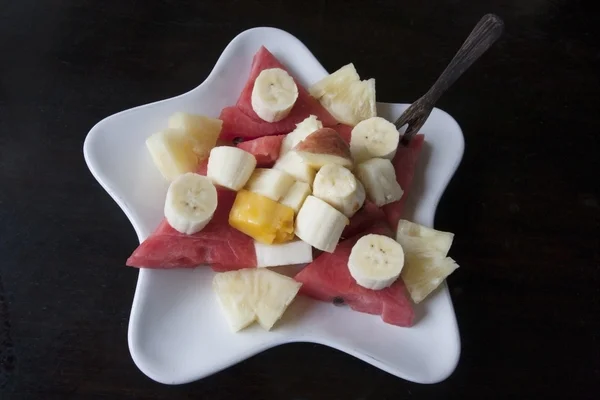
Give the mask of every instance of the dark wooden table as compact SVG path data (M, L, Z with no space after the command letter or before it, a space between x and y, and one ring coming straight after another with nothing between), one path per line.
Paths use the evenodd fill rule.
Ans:
M422 0L340 1L181 1L1 0L0 9L0 399L165 399L188 398L225 399L378 399L509 398L596 398L600 393L600 186L598 153L600 149L600 22L589 1L567 0ZM465 159L439 206L435 226L457 233L452 253L462 266L449 280L462 338L462 357L453 376L438 385L421 385L403 381L340 352L319 345L297 344L275 348L196 383L179 386L162 386L143 375L132 362L127 345L127 324L138 271L124 266L124 261L137 244L136 236L124 214L89 174L82 156L82 143L89 129L102 118L127 108L184 93L204 80L226 44L240 31L255 26L277 26L289 31L305 43L330 71L353 61L362 75L376 77L379 101L409 102L419 97L441 71L479 18L490 11L503 17L507 29L501 40L438 103L461 123L466 139Z

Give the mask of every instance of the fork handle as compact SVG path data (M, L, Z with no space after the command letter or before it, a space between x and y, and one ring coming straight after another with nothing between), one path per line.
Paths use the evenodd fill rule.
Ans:
M485 14L474 28L454 57L437 80L425 95L429 104L435 103L444 93L484 52L488 50L491 46L502 34L504 24L500 18L493 14Z

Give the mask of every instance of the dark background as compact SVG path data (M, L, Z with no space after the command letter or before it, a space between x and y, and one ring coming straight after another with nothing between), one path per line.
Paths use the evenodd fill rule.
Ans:
M534 398L596 398L600 393L600 272L600 185L599 180L600 17L589 8L593 1L505 0L452 0L306 1L182 1L0 0L0 399L164 399L187 398L228 399L355 399ZM138 271L123 265L138 241L125 215L89 174L82 156L83 141L90 128L102 118L128 108L181 94L203 82L229 40L246 28L268 25L283 28L302 40L329 71L353 61L362 76L376 77L379 101L410 102L422 94L442 70L479 18L490 11L503 17L507 29L499 42L462 77L437 105L454 116L465 131L466 151L463 163L439 205L435 227L457 233L452 255L462 267L448 279L463 340L460 366L450 378L438 385L421 385L403 381L336 350L312 344L294 344L275 348L201 381L181 386L164 386L150 380L134 366L127 347L127 323Z

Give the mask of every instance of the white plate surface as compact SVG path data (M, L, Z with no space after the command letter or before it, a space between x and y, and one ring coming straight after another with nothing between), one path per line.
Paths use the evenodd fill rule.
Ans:
M203 378L271 347L290 342L315 342L341 350L401 378L420 383L434 383L445 379L455 369L460 353L460 339L452 303L445 284L416 308L417 320L412 328L402 328L383 323L380 318L299 296L271 332L263 331L257 324L237 334L231 334L210 286L214 273L208 266L194 269L166 270L141 269L129 321L129 347L134 363L150 378L166 384L180 384ZM241 33L227 46L210 75L201 85L183 95L120 112L101 121L91 129L84 143L84 156L92 174L125 212L141 241L151 233L163 217L162 209L167 185L151 161L144 142L149 135L166 127L168 116L178 110L217 117L222 108L235 103L249 73L252 57L263 44L305 85L310 85L328 73L300 41L286 32L272 28L254 28ZM409 196L405 217L432 227L437 204L462 158L465 142L460 128L452 116L436 108L421 131L426 134L426 141ZM378 113L393 121L408 105L378 103Z

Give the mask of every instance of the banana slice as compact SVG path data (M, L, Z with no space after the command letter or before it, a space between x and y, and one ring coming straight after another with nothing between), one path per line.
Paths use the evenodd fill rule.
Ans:
M403 247L407 255L413 255L427 257L446 257L452 245L454 237L454 233L436 230L407 220L401 219L398 223L396 239Z
M351 84L351 83L360 81L360 78L353 64L351 63L341 67L341 68L312 85L308 90L311 96L318 99L329 93L335 93L340 91Z
M296 214L297 214L306 199L311 193L311 189L309 184L305 182L296 181L280 201L280 203L289 207L293 209Z
M358 165L356 168L357 177L364 185L368 198L379 207L391 203L400 199L404 192L400 185L397 182L394 168L390 160L381 158L373 158Z
M298 89L296 84L292 77L284 70L279 68L264 69L255 80L251 96L251 100L252 108L261 119L268 122L276 122L281 120L287 116L293 107L298 97Z
M349 224L349 220L346 216L324 201L312 195L307 197L297 215L295 227L295 235L312 246L320 250L331 253L334 251L340 238L345 226Z
M296 128L286 136L282 142L280 150L280 158L284 155L295 146L309 135L319 129L323 128L322 122L318 120L315 115L311 115L296 125Z
M165 179L172 181L182 174L194 171L198 163L198 158L193 149L194 145L193 140L182 131L170 129L155 133L146 140L146 145L153 161L156 166Z
M350 150L355 162L360 163L372 158L386 158L391 160L394 156L399 143L400 135L394 124L380 117L372 117L358 123L353 129L351 133Z
M349 218L351 218L362 206L365 200L366 194L363 186L349 170L341 166L334 164L327 164L320 169L315 178L313 185L313 195L330 204Z
M309 165L294 151L290 151L278 159L273 168L283 171L289 174L299 181L305 182L312 186L316 172L316 170Z
M369 234L360 238L352 248L348 261L348 266L350 273L359 285L371 290L381 290L393 284L400 275L404 265L404 252L401 245L394 240L384 235L373 234Z
M186 173L175 179L170 185L167 192L164 208L164 214L169 225L179 232L190 235L200 231L209 223L213 216L218 204L216 188L209 178L193 173Z
M276 169L256 168L252 174L245 187L249 191L262 195L271 199L277 201L287 193L294 183L295 181L293 177L285 172Z
M213 148L210 152L207 169L207 175L214 183L232 190L237 191L244 187L256 167L256 158L251 154L245 151L235 147L225 146L219 146Z
M168 122L169 128L181 130L194 140L194 144L193 149L200 161L208 158L211 149L215 146L221 131L223 122L219 119L211 118L202 115L198 115L182 112L177 112L170 116Z

